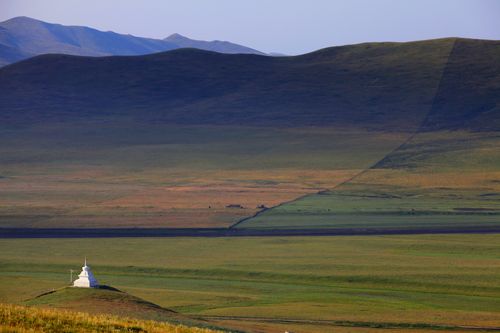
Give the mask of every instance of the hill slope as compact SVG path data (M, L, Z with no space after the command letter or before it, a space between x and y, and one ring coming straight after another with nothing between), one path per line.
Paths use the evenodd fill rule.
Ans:
M72 312L49 309L38 309L30 307L26 307L0 304L0 330L3 332L25 332L29 331L44 332L133 332L192 333L200 333L221 332L207 329L189 327L164 323L158 323L151 321L144 321L105 315L89 315L77 312Z
M497 218L498 169L496 143L499 126L500 70L496 63L500 42L456 39L443 39L408 43L374 43L331 48L296 57L277 58L252 55L227 55L191 49L176 50L148 56L91 58L57 55L40 56L0 69L0 98L1 132L0 153L0 223L4 226L167 226L171 227L226 226L245 216L253 215L262 206L270 207L308 193L323 191L320 195L267 211L259 217L268 226L271 219L281 226L294 220L301 225L318 217L318 226L340 222L332 216L343 212L349 222L366 222L365 216L373 213L385 224L387 215L394 216L398 223L409 214L421 221L432 219L469 222L472 210L486 225ZM371 166L369 171L331 192L325 192ZM471 170L469 183L457 186L466 167ZM262 227L259 221L255 220L239 227ZM405 144L401 145L417 129L419 134ZM409 184L416 177L421 183Z
M446 128L455 129L465 128L474 129L500 129L500 41L478 41L461 39L456 42L445 69L434 101L432 110L423 125L426 130L433 130L442 128L444 123Z
M333 125L365 127L388 130L413 130L419 126L432 107L433 111L426 124L429 129L459 128L494 129L499 125L500 67L495 63L500 53L500 42L456 39L443 39L408 43L374 43L330 48L301 56L280 58L249 55L229 55L191 49L184 49L146 56L94 58L53 55L39 56L0 70L0 90L10 92L0 96L0 113L4 120L18 123L86 119L94 117L115 120L120 117L140 121L159 121L181 124L238 124L276 126Z
M186 47L194 47L218 52L237 53L249 53L262 54L261 52L233 43L216 41L212 42L196 41L185 38L178 38L172 37L164 40L138 37L130 35L118 34L110 31L105 32L82 26L67 26L49 23L27 17L16 17L0 23L0 66L36 55L52 53L86 56L125 55L135 55L148 54Z
M35 306L40 306L96 314L105 314L147 320L165 321L176 324L182 324L192 326L208 326L207 322L198 321L170 310L161 307L157 305L110 287L90 288L79 288L68 287L44 294L25 302L26 305Z
M419 126L431 108L445 65L449 62L451 49L463 40L444 39L409 43L378 43L329 48L302 56L279 58L250 55L228 55L190 49L176 50L154 55L130 57L88 58L57 55L39 56L0 70L0 90L10 92L0 96L0 113L4 120L25 123L29 121L40 122L98 117L115 120L120 117L142 121L159 121L188 124L240 124L273 126L346 125L397 130L414 129ZM479 53L487 46L500 44L496 42L469 41ZM454 90L443 95L445 110L453 106ZM498 82L500 74L494 72L476 79ZM437 128L446 128L448 123L436 124ZM474 125L479 128L484 124L480 122ZM466 58L464 62L475 60Z
M33 55L26 53L25 53L13 47L5 46L7 45L0 44L0 67L18 61L28 58Z

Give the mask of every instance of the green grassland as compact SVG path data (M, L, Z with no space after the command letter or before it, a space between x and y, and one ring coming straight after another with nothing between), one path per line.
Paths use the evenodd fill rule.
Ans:
M448 228L468 226L486 228L500 225L500 137L498 132L480 132L455 131L451 132L420 132L408 142L384 158L372 168L332 190L308 196L264 212L257 217L246 221L238 226L244 228L343 227L366 228L364 227L385 228L444 227Z
M104 239L21 239L0 241L0 301L22 303L45 291L68 284L70 268L77 269L82 253L86 254L99 281L164 307L189 315L222 316L228 319L239 316L275 319L328 320L340 326L371 327L378 325L402 329L413 323L416 327L432 329L443 326L471 325L489 327L497 326L500 321L500 290L498 284L500 277L500 239L498 234L484 235L451 235L255 238Z
M256 213L258 205L273 206L303 195L332 187L379 160L406 138L410 134L373 131L351 128L271 128L216 126L137 125L132 123L104 124L89 122L52 125L42 125L0 130L0 227L119 227L123 226L196 227L228 226L239 219ZM231 204L241 204L243 209L225 208Z

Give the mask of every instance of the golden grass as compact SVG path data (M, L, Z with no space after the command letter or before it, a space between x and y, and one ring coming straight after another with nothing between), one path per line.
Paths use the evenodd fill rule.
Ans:
M312 192L331 188L369 166L400 144L410 134L377 132L356 128L310 127L304 128L271 128L220 126L186 126L150 125L130 128L128 123L107 124L103 127L96 123L84 124L78 123L52 127L36 126L5 134L0 145L0 227L130 227L219 227L228 226L245 216L255 214L257 205L272 206ZM240 204L247 209L225 209L229 204Z
M200 333L221 332L208 329L199 328L195 328L152 321L146 321L107 315L92 315L85 313L42 308L37 308L14 305L0 304L0 332L73 332L77 333L82 332L136 332L167 333Z
M57 226L90 227L110 226L117 227L138 226L161 227L225 227L244 217L255 214L261 204L270 207L319 190L332 187L354 175L360 170L299 170L295 169L265 170L219 170L202 172L194 170L165 170L151 169L137 174L117 173L101 174L95 170L81 173L78 179L76 171L54 175L29 175L3 180L0 195L0 214L20 217L16 223L18 227L46 227ZM231 204L242 205L244 209L226 208ZM32 220L21 217L26 215L37 216Z

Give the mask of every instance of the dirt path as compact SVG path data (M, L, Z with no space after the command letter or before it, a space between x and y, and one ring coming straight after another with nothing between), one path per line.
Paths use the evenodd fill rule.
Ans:
M424 323L407 323L375 322L361 322L332 320L312 320L304 319L282 318L249 317L248 317L232 316L197 316L203 319L219 321L235 321L258 322L262 322L280 324L298 324L323 326L344 327L370 328L389 329L419 329L447 331L453 330L466 331L480 331L487 332L500 331L500 327L461 326L461 325L436 324Z

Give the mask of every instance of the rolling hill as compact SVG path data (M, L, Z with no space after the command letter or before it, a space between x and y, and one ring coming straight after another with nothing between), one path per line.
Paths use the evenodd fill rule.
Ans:
M233 43L220 41L197 41L175 34L162 40L115 33L110 31L106 32L83 26L67 26L49 23L27 17L16 17L0 23L0 67L36 55L54 53L87 56L132 55L148 54L180 48L191 47L225 53L247 53L264 54L256 50Z
M498 227L500 184L500 132L500 68L496 60L500 52L499 42L485 43L480 47L472 40L461 40L456 42L443 71L431 108L418 130L396 149L385 156L381 160L348 181L340 184L330 190L303 197L264 212L236 226L244 228L365 228L385 229L398 228L412 229L418 228L431 230L437 228L452 230L456 227L464 227L479 230L485 230Z
M454 90L444 91L439 83L446 66L458 54L454 50L464 44L473 44L477 54L486 49L494 54L500 50L500 43L488 41L472 41L457 39L445 39L410 43L381 43L329 48L301 56L280 58L251 55L229 55L191 49L184 49L146 56L93 58L58 55L39 56L0 70L0 90L10 92L0 96L0 113L6 122L14 121L23 123L96 118L132 118L137 121L154 121L183 124L235 124L277 126L335 125L398 130L414 129L420 125L433 104L436 93L442 94L441 113L455 106ZM492 114L486 122L474 123L476 128L492 125L492 119L499 115L491 110L491 101L486 105L476 100L477 105L467 115L469 124L486 113ZM495 100L499 73L492 71L482 78L487 82L493 82L488 94ZM433 123L435 128L448 128L450 123ZM473 63L475 59L465 57L460 61Z
M500 68L495 60L500 53L500 42L457 39L444 39L409 43L378 43L329 48L301 56L280 58L251 55L229 55L191 49L183 49L146 56L93 58L58 55L39 56L0 70L0 90L10 92L0 96L0 112L5 122L40 122L97 118L117 119L121 117L141 121L150 121L183 124L215 124L285 126L329 125L398 130L416 129L431 111L424 126L430 129L459 128L483 129L497 128L499 116L498 107Z
M180 49L152 55L96 58L61 55L41 55L0 69L0 92L0 114L2 118L0 137L0 226L61 227L151 226L160 227L226 227L267 207L276 206L237 227L359 227L400 224L418 221L421 225L470 225L472 219L483 227L497 222L499 173L498 152L500 69L496 60L500 54L500 42L449 38L407 43L371 43L329 48L296 57L273 57L223 54L193 49Z
M89 313L95 315L100 315L104 314L142 320L153 320L166 322L177 325L185 325L193 327L207 327L211 325L208 322L197 320L167 309L111 287L103 286L97 288L79 288L67 287L43 294L25 302L25 305Z

